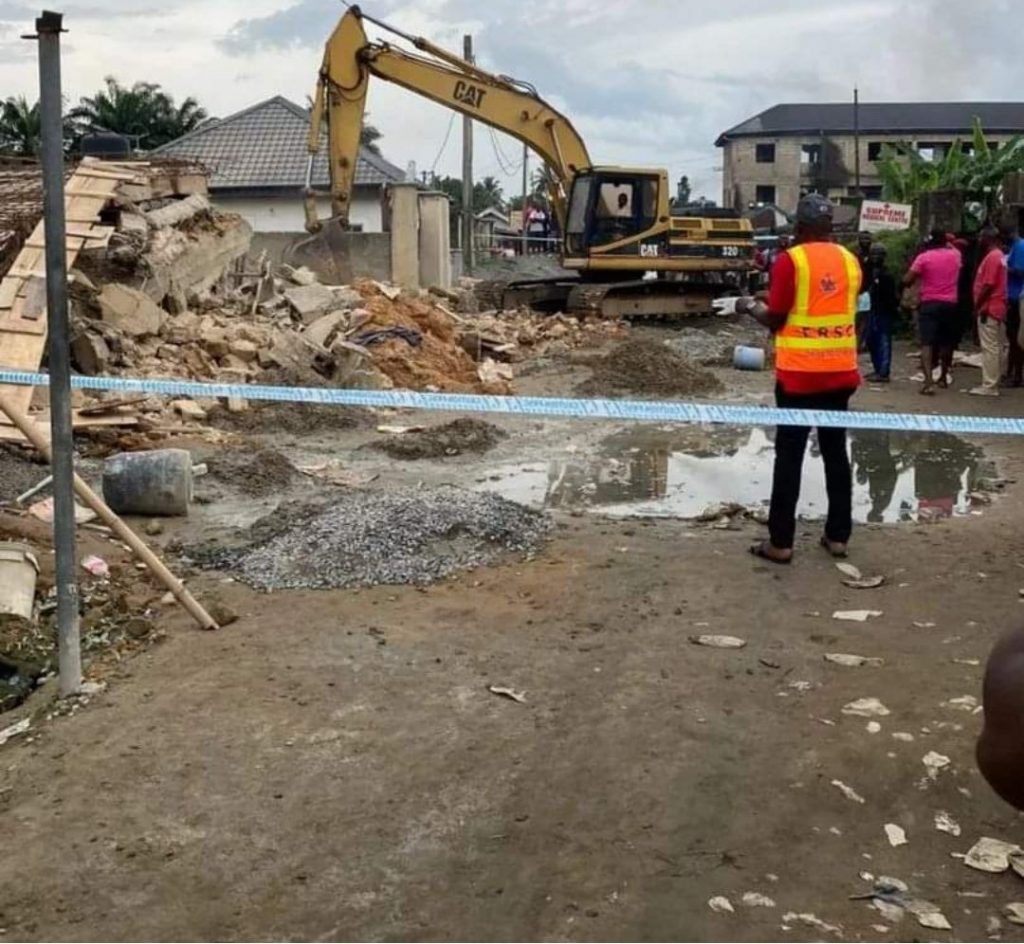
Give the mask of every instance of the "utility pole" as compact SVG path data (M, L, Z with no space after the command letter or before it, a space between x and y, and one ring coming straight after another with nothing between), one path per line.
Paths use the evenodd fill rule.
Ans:
M526 220L528 188L528 162L529 152L528 147L524 142L523 149L522 184L521 231L522 239L521 243L522 255L527 255L528 251Z
M76 535L70 374L70 353L67 298L66 235L64 200L64 166L60 43L62 14L44 11L35 24L39 50L41 151L44 203L45 255L50 413L54 508L53 534L54 540L57 600L59 688L62 696L74 694L82 687L78 587L76 581Z
M861 182L860 128L859 101L859 90L855 85L854 94L854 137L855 157L854 161L855 165L855 194L858 198L862 195Z
M462 170L463 208L463 260L464 270L467 275L472 275L474 266L473 161L473 120L466 114L463 119L463 166ZM464 38L464 59L470 63L474 62L472 35L466 34Z

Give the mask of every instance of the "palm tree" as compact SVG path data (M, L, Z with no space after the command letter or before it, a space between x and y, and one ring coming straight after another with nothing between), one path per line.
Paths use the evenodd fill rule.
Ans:
M35 156L39 149L41 131L39 103L30 105L24 96L11 96L0 104L0 149L5 153L28 157Z
M476 212L492 207L500 209L504 207L503 187L493 176L487 176L474 185L473 201Z
M179 107L157 83L137 82L129 87L121 85L115 77L106 77L104 88L93 96L80 98L80 104L69 113L79 136L96 131L114 132L135 139L138 148L148 150L169 142L191 131L207 118L207 113L194 98L186 98Z
M372 153L377 155L381 154L380 148L377 142L382 138L382 133L375 125L364 123L361 130L360 141L361 146Z

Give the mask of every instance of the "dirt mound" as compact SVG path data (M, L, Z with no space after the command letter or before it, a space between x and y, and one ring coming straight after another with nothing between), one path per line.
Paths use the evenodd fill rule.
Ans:
M492 424L468 417L418 432L391 436L371 444L372 448L382 451L394 458L408 460L435 458L460 455L466 453L482 454L494 447L498 442L506 437L505 433Z
M231 485L246 495L257 496L265 495L288 486L299 473L285 456L273 449L262 448L225 451L208 459L209 473L219 481Z
M235 414L224 409L211 413L208 423L217 428L240 432L262 433L281 432L300 434L330 430L353 429L368 426L373 422L372 414L362 408L314 404L273 402L261 403L251 402L247 410Z
M12 501L19 495L31 488L45 478L50 472L47 464L34 462L23 453L5 445L0 445L0 501Z
M579 393L588 396L642 395L683 396L717 393L724 387L714 374L697 366L684 356L671 350L662 344L647 339L633 339L622 344L593 363L593 376L578 388Z

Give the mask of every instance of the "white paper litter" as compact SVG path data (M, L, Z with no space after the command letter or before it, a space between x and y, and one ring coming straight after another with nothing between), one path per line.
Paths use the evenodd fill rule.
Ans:
M830 653L824 655L824 660L831 663L846 667L879 666L883 664L883 660L879 658L846 653Z
M863 804L867 801L853 789L846 784L836 779L831 781L831 785L840 790L846 798L856 803Z
M768 896L755 892L748 892L743 895L742 900L743 905L747 907L761 907L772 908L776 907L776 902Z
M932 779L936 778L940 770L948 766L951 762L949 757L931 751L922 758L922 762L928 770L929 777Z
M724 649L739 649L744 648L747 644L745 640L735 636L705 634L707 635L690 636L690 642L694 644L706 647Z
M891 714L890 710L877 698L870 697L859 699L849 703L842 708L842 713L846 715L858 716L867 718L884 717Z
M961 826L948 812L940 811L935 814L934 823L937 830L947 833L955 837L959 837L962 831Z
M839 621L864 622L873 617L879 617L883 615L883 611L873 610L851 610L849 611L837 611L833 613L832 618Z
M1001 873L1007 871L1010 867L1010 856L1022 853L1021 846L990 837L983 837L976 842L964 857L964 864L976 870L991 873Z
M713 911L717 913L734 913L734 908L729 899L723 896L716 896L708 900L708 907Z
M884 830L887 838L891 846L895 848L907 844L908 840L904 829L898 825L889 823L884 825Z

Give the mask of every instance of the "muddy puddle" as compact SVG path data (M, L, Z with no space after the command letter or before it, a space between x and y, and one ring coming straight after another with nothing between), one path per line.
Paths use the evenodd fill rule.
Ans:
M519 463L493 469L478 479L475 486L535 507L586 509L608 516L697 518L711 506L733 502L755 507L769 502L774 455L773 430L712 427L629 429L602 440L595 449L565 454L553 460ZM972 512L971 493L982 479L995 477L994 467L980 448L951 435L864 431L850 432L850 451L854 472L854 516L858 522L893 523L966 515ZM813 433L805 462L799 513L807 519L824 518L827 506L823 467Z

